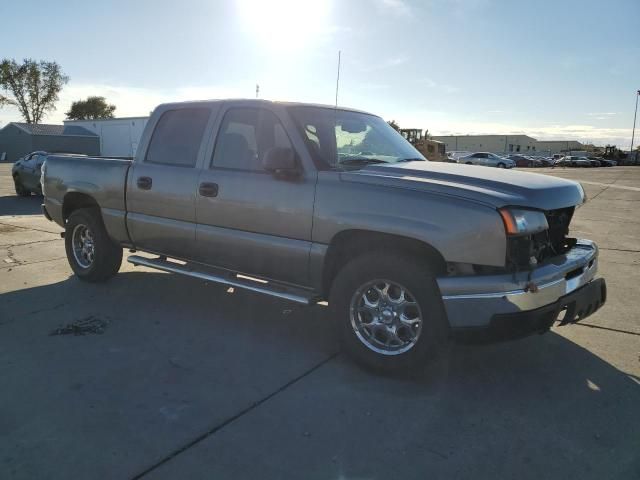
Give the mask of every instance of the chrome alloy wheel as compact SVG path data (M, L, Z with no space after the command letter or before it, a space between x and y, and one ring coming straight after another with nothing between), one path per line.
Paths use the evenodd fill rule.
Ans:
M375 280L362 285L353 295L350 305L350 319L353 330L362 343L375 352L386 355L398 355L410 350L417 342L422 330L422 316L420 308L413 295L404 287L398 283L385 280Z
M95 247L93 233L86 225L78 224L75 227L72 233L72 244L74 257L78 265L83 268L89 268L93 263L95 256Z

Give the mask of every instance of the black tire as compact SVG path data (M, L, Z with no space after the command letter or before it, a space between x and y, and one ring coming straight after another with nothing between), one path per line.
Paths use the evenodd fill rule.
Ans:
M405 254L376 251L357 257L344 266L333 282L330 294L329 304L333 318L337 323L343 350L358 363L368 368L384 372L410 372L425 365L429 359L435 358L447 343L449 332L449 327L440 292L435 278L426 262L420 262L414 257ZM422 329L414 345L405 352L393 354L386 354L375 351L361 340L352 324L351 309L352 301L356 301L363 286L378 279L384 279L402 286L418 304L422 319Z
M466 162L466 165L472 165L472 162Z
M104 282L117 273L121 265L123 252L121 247L114 242L108 235L101 218L99 210L95 208L83 208L75 211L71 214L66 224L65 241L65 248L68 261L76 276L83 281L92 282ZM83 229L90 231L92 248L91 261L83 257L81 253L74 253L74 231L80 236ZM81 262L85 262L84 266Z
M31 192L22 185L18 178L14 178L14 181L15 191L17 195L23 197L27 197L31 195Z
M497 168L506 168L506 165L503 163L501 162L497 164Z

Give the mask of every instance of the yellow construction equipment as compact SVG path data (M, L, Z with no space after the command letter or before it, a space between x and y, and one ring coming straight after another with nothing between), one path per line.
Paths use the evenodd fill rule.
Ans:
M434 161L447 161L445 149L445 144L442 142L436 141L423 136L422 129L400 129L399 131L405 139L411 143L417 150L429 160Z

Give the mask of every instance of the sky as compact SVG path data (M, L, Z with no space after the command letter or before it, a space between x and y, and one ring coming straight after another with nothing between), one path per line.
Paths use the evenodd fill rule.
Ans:
M0 58L55 60L71 79L61 93L57 108L44 119L48 123L61 123L72 101L99 94L117 106L116 116L145 116L160 102L218 98L255 98L256 84L260 84L260 98L335 104L338 51L342 52L338 104L369 111L408 128L423 128L436 135L525 133L539 139L575 139L600 145L610 143L629 148L636 95L640 85L640 0L631 0L271 0L157 0L49 1L0 2ZM14 108L0 108L0 125L21 119Z

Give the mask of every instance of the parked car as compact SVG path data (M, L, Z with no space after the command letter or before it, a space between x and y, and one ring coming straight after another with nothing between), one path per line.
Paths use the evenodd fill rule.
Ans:
M475 165L488 166L500 168L511 168L515 167L515 163L513 160L499 156L495 154L487 152L477 152L458 159L458 163L461 163L469 165Z
M599 159L594 159L583 157L584 158L590 162L592 168L593 167L598 167L602 166L602 164Z
M459 159L459 158L467 156L471 154L473 152L465 151L448 151L450 152L446 152L446 154L449 160L455 163L457 163Z
M245 100L168 103L155 109L148 121L134 160L49 155L43 167L44 215L64 229L66 255L74 274L83 281L104 282L119 271L124 248L152 253L157 257L129 255L130 263L261 293L306 305L327 301L346 352L363 364L387 371L419 366L453 336L480 331L506 338L547 331L563 310L562 324L573 323L595 313L606 300L606 282L596 277L598 249L594 242L567 237L574 209L586 200L579 183L554 177L428 161L381 118L364 112L326 106ZM177 294L175 302L188 300Z
M598 162L597 166L608 167L614 166L613 162L609 160L605 159L601 157L590 156L586 158L591 162Z
M554 165L554 160L550 157L538 157L537 159L541 164L542 167L549 167Z
M541 166L541 164L538 160L522 155L513 154L506 157L514 161L516 167L529 168Z
M29 196L33 193L41 194L42 192L40 181L41 171L41 167L46 157L47 152L41 151L37 151L28 154L22 157L15 162L12 168L12 174L16 194L24 197Z
M601 158L598 158L598 159L603 167L612 167L617 165L617 162L613 160Z
M556 161L555 165L558 166L582 167L587 167L587 168L592 166L589 160L583 157L571 156L566 156Z

